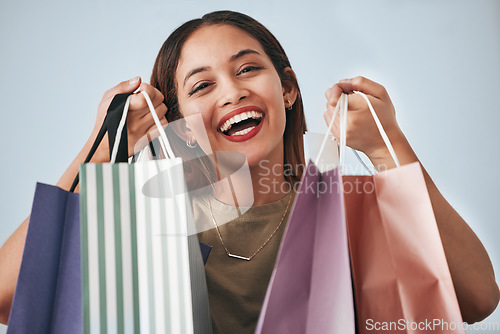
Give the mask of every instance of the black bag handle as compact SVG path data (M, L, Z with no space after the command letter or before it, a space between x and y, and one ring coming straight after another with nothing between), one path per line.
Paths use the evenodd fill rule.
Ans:
M111 150L114 145L120 120L123 114L125 104L127 99L132 93L116 94L108 108L107 113L96 139L93 144L84 162L87 163L91 160L107 131L108 134L109 154L111 159ZM115 162L128 162L128 149L127 126L125 125L122 132L117 154L116 160ZM79 182L79 173L78 172L69 191L73 193Z

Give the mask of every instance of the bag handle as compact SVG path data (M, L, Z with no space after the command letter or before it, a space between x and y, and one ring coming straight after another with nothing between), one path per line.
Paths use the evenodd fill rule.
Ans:
M110 149L110 160L112 163L119 162L128 162L128 144L126 128L126 121L131 97L133 93L127 93L123 94L116 94L108 108L106 116L95 140L84 162L82 163L88 163L95 153L106 133L108 133L109 145ZM149 96L145 91L141 91L145 98L160 135L160 143L163 153L168 157L175 157L172 150L164 130L157 116L153 105ZM78 172L69 191L73 193L79 182L79 174Z
M96 138L86 158L83 163L88 163L94 155L106 133L111 134L115 134L119 124L120 117L116 115L121 115L126 99L133 93L124 93L115 95L108 108L105 118ZM122 149L119 150L117 159L124 162L128 160L127 137L126 132L125 135L120 137L119 143L120 142ZM79 182L79 173L77 173L69 191L73 193ZM115 136L111 135L108 135L109 147L114 146L115 140Z
M340 112L340 144L339 142L340 157L339 166L343 168L345 161L346 140L347 122L348 100L348 94L342 93L338 101L326 133L324 137L317 156L316 161L319 161L319 159L323 153L325 145L337 116ZM374 109L367 96L363 93L358 91L353 92L363 97L367 104L381 136L396 166L400 168L400 164L394 149Z
M348 101L348 96L345 94L341 94L341 106L339 111L340 123L340 139L339 152L340 150L339 159L339 166L343 167L345 164L345 156L346 150L347 144L346 146L347 133Z
M341 103L343 99L343 93L342 93L335 107L333 115L329 125L322 142L316 158L315 161L318 162L324 151L327 139L328 139L335 120L339 111Z
M365 100L366 101L372 116L376 124L380 134L396 166L396 167L400 167L400 163L398 158L392 145L374 109L367 96L362 92L358 91L354 91L354 93L362 96Z
M154 121L158 131L160 135L159 140L162 153L168 158L174 158L176 157L172 149L168 139L164 130L159 120L151 100L148 94L144 91L140 91L144 96ZM121 136L126 124L126 120L128 112L130 102L131 94L126 100L121 119L119 124L117 133L115 141L112 149L111 154L110 162L114 163L118 154Z

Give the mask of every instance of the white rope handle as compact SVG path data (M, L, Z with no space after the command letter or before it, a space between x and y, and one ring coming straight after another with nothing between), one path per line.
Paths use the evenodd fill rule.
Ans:
M340 115L340 144L339 165L342 169L345 164L345 155L347 144L346 146L347 130L348 105L348 95L343 93L341 94L341 98L340 104L341 102L340 112L339 117Z
M155 123L159 132L161 140L160 139L160 144L163 145L162 148L164 150L164 154L168 157L171 158L175 158L175 154L174 154L162 125L161 124L159 120L151 100L149 96L145 91L141 91L145 98L150 110ZM169 154L165 154L165 150L167 153ZM162 142L163 139L163 144Z
M144 96L158 131L160 135L159 139L160 145L162 152L166 157L170 158L174 158L175 156L169 142L165 132L159 120L151 100L148 94L144 91L140 91ZM118 128L113 148L110 162L113 163L116 161L117 152L123 129L124 128L132 95L127 98L124 109Z
M330 133L336 118L339 113L340 115L340 144L339 142L340 150L339 167L343 168L345 161L347 122L348 100L348 94L342 93L337 103L331 120L317 155L316 162L318 162L324 150L329 134ZM363 93L355 90L354 93L362 96L365 100L367 104L381 136L396 166L400 168L400 164L394 149L374 109L367 96Z
M372 116L376 124L380 134L394 162L397 167L400 167L400 164L394 149L376 113L374 109L367 96L363 93L358 91L354 91L354 93L360 95L364 98L367 103Z
M315 161L318 162L319 162L319 158L320 158L323 152L326 145L326 142L329 136L329 132L330 134L335 120L339 111L340 105L341 105L340 100L339 100L336 105L335 110L334 108L334 113L331 120L329 125L325 136L324 137L319 150ZM341 97L342 99L342 94Z

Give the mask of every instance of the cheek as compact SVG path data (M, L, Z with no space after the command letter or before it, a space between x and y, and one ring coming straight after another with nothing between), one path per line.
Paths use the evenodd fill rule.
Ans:
M207 132L206 125L201 114L199 113L188 116L185 116L186 124L189 129L196 140L198 144L204 152L208 155L212 153L211 144Z
M212 127L211 120L212 122L211 112L208 106L208 101L204 102L203 99L199 100L187 103L184 101L179 101L179 108L182 114L186 120L190 119L192 121L187 121L195 124L198 129L201 123L208 129Z
M262 80L259 84L259 88L261 95L265 97L269 102L273 102L275 108L279 108L284 107L283 96L283 92L281 82L278 77L267 78L266 80Z
M204 110L200 107L195 107L194 103L189 106L192 108L187 108L184 117L186 121L187 126L203 151L208 155L212 153L210 138L213 134L211 122L212 118L209 110Z

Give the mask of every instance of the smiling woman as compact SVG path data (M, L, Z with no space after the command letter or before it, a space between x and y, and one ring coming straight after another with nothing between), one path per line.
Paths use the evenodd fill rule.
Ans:
M167 118L170 122L181 117L198 113L202 115L210 143L199 142L201 149L208 153L208 143L214 151L234 150L246 153L249 165L254 169L253 175L258 175L257 162L271 158L269 165L286 163L290 166L304 166L304 153L302 135L306 130L303 106L297 81L287 56L277 39L261 24L247 16L232 12L215 12L185 23L170 35L160 50L153 69L151 84L163 93L168 110ZM255 188L259 183L253 181L256 205L266 203L264 199L260 200L259 196L269 196L269 200L277 200L281 194L268 194ZM295 168L288 182L297 182L301 176L301 168ZM184 141L197 136L187 129L179 135ZM177 147L184 149L183 142L178 142ZM251 117L245 116L247 112L251 113ZM242 122L243 116L248 121Z
M197 115L201 116L203 123L201 128L187 122L182 126L171 124L175 133L169 135L174 150L185 158L221 151L236 151L246 156L252 180L253 207L240 217L222 226L218 225L232 208L233 189L221 184L214 185L212 193L194 200L195 219L213 221L215 228L199 233L200 241L212 245L213 249L206 265L206 270L213 324L216 333L253 333L295 194L284 190L292 188L279 185L299 183L305 162L302 136L306 130L304 112L299 88L295 74L281 45L267 29L252 18L236 12L223 11L211 13L182 25L169 36L160 50L153 69L150 84L142 83L139 77L124 82L107 91L100 105L95 129L88 142L58 183L61 188L68 189L97 134L112 97L119 93L132 92L139 88L149 93L162 124ZM466 223L441 195L426 172L426 182L464 321L474 322L485 318L497 306L499 295L490 261L481 243ZM363 99L352 91L363 91L374 106L402 164L419 161L396 122L394 108L385 87L361 77L341 81L326 92L328 110L324 117L329 120L342 92L349 94L349 118L347 140L348 145L365 153L376 166L393 167L392 159L381 138ZM2 248L0 254L0 299L1 321L7 322L28 223L28 218ZM155 127L142 94L133 94L128 118L129 154L133 155L136 142ZM213 169L201 159L192 163L186 176L213 178ZM103 141L94 157L93 162L109 161L107 141ZM338 126L333 133L338 137ZM269 174L269 170L282 172Z

